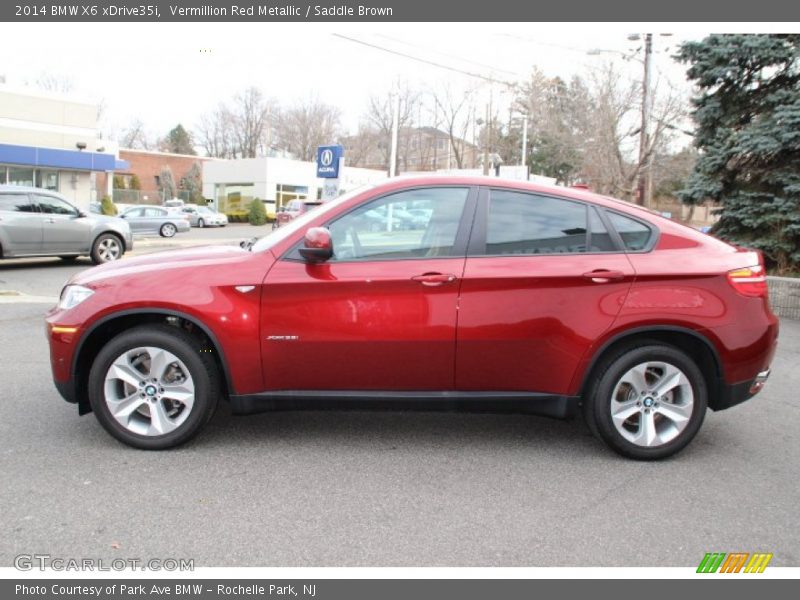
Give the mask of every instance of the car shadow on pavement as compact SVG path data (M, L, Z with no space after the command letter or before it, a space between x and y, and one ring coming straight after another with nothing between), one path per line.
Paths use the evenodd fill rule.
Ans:
M540 448L548 453L584 449L587 453L595 453L603 445L593 437L581 419L561 420L525 414L507 414L388 410L310 410L276 411L244 416L232 416L228 403L221 402L217 414L192 445L221 447L233 444L251 446L267 445L290 440L295 444L323 445L334 451L339 448L365 447L390 443L396 447L445 446L460 449L474 448L483 444L502 447Z

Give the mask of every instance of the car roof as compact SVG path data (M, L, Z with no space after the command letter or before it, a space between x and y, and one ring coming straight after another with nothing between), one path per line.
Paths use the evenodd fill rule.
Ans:
M60 193L52 190L30 186L13 185L5 184L0 184L0 192L32 193L41 193L63 197Z

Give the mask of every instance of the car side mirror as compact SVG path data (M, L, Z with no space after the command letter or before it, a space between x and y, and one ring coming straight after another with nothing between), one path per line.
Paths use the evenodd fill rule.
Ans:
M119 217L124 219L128 217L127 216L126 214L120 214Z
M305 234L304 247L299 247L299 252L304 259L311 263L320 263L329 260L333 255L333 244L329 230L323 227L314 227L307 230Z

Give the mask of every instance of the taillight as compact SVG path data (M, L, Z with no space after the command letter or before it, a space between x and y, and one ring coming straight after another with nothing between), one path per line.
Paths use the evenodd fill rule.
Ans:
M752 297L762 297L767 295L767 281L765 269L762 265L758 265L736 269L728 272L727 275L728 280L737 292L745 296Z

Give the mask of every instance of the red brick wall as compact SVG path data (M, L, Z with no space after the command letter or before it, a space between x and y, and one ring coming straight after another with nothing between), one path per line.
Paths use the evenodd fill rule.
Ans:
M176 185L180 185L180 181L188 172L194 163L200 163L202 173L202 166L204 162L212 159L205 157L170 154L135 150L120 149L118 157L131 163L128 170L114 172L118 175L137 175L140 181L142 194L158 194L156 179L164 166L169 166L172 171ZM100 197L105 194L108 173L97 173L96 188Z

